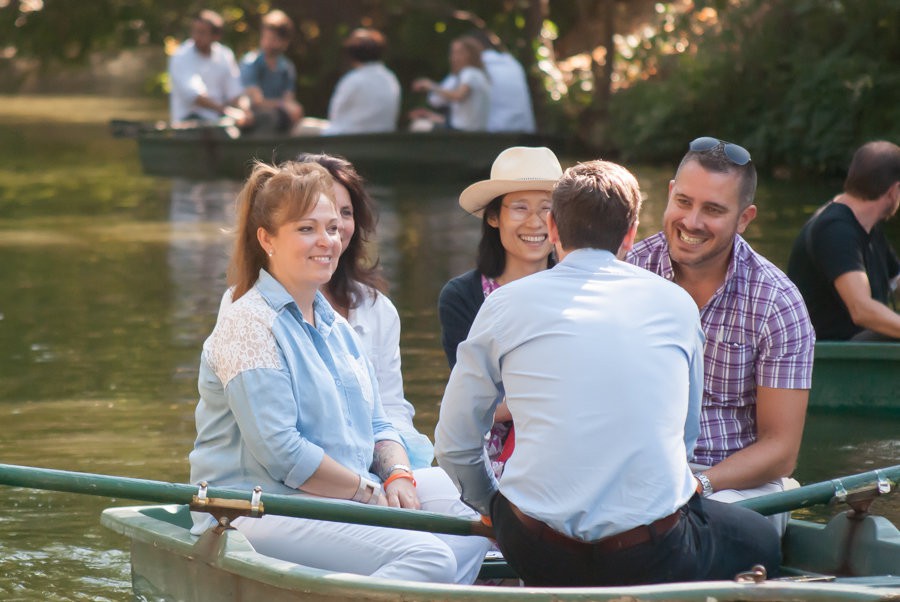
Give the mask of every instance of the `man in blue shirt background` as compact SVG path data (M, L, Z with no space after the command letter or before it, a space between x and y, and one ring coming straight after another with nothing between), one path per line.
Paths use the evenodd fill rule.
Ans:
M303 109L295 97L296 71L294 64L284 54L288 47L293 36L294 28L293 22L283 11L273 10L263 16L259 50L248 52L241 60L240 67L241 79L257 119L257 128L272 128L278 131L289 131L303 116Z
M703 337L696 305L683 288L620 260L634 243L641 200L637 181L624 167L604 161L591 161L568 169L555 187L547 226L560 261L554 268L506 284L486 299L458 353L445 394L435 436L435 456L463 493L461 499L492 521L498 544L511 567L530 586L625 585L658 582L733 578L736 573L762 563L772 575L780 565L779 535L763 516L742 508L701 499L688 463L698 436L703 370ZM498 483L483 452L483 436L490 428L497 400L504 396L516 426L516 447Z

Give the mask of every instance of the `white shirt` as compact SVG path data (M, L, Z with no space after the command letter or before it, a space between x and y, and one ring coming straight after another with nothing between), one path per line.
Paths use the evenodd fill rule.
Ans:
M555 267L504 285L486 299L471 328L468 339L459 345L457 360L446 389L435 436L435 452L439 463L461 488L463 500L481 513L489 514L489 503L497 488L521 511L572 537L593 541L665 517L686 503L693 494L695 482L687 462L698 437L703 375L703 337L696 305L683 289L645 270L620 261L606 250L582 249L571 252ZM483 435L490 429L498 396L504 394L515 425L517 442L498 485L484 455Z
M482 59L490 80L491 88L489 113L487 124L487 131L519 131L533 133L536 129L531 97L524 68L511 54L489 49L482 52Z
M189 39L181 44L175 53L170 57L168 69L171 87L170 100L170 117L173 122L184 121L192 112L203 119L212 120L218 119L220 115L214 110L197 106L193 103L199 95L203 94L217 102L224 104L240 96L243 92L239 69L232 50L217 42L213 42L209 56L204 55L196 50L193 40Z
M450 106L449 125L454 129L468 131L482 131L486 130L489 111L491 85L484 71L475 67L467 66L458 73L449 75L441 82L440 87L446 90L453 90L465 84L469 87L469 93L464 100L453 102L449 102L437 93L433 92L428 95L429 103L436 107Z
M341 134L387 132L395 131L400 108L401 88L396 76L382 62L372 62L356 67L344 75L337 84L329 104L328 117L330 123L324 134Z

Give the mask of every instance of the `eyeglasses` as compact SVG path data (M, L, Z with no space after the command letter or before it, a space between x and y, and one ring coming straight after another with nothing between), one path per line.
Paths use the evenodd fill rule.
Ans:
M690 143L689 150L693 152L705 152L716 148L722 144L724 152L729 161L738 166L743 166L751 162L751 157L750 152L741 146L712 137L705 136L697 138Z
M513 203L511 204L502 206L507 209L510 220L519 222L527 220L532 214L536 214L543 222L551 210L550 206L543 206L533 209L526 204L522 203Z

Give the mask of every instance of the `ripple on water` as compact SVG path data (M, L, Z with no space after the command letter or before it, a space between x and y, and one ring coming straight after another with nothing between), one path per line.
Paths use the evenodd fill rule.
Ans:
M12 550L0 545L0 595L3 600L45 600L74 601L89 600L94 601L131 600L131 583L129 557L127 552L116 549L61 545L49 545L44 548L32 550Z

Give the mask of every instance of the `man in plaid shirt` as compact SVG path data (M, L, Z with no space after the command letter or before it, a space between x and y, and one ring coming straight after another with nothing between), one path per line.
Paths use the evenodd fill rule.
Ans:
M801 441L811 379L815 336L802 296L784 273L750 247L741 235L756 215L757 207L753 203L758 178L749 153L739 145L704 136L693 141L670 184L662 231L636 244L626 259L681 285L697 302L705 335L704 388L700 435L693 459L699 494L726 502L771 493L797 485L790 476L795 467ZM788 514L773 517L773 521L783 533Z

